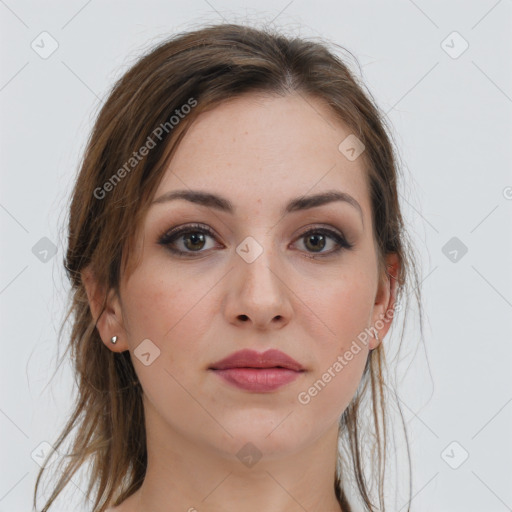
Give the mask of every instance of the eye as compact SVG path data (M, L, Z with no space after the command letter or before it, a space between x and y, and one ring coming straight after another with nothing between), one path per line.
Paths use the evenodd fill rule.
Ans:
M325 228L313 228L301 234L298 240L303 240L303 244L308 252L312 252L314 254L318 254L322 257L332 255L344 249L348 249L349 250L353 248L353 244L349 243L341 234L333 230ZM333 242L334 248L333 250L321 252L328 245L327 243L329 239ZM307 256L310 257L315 258L315 256Z
M172 252L177 255L187 257L196 253L201 253L204 248L208 237L215 238L213 231L208 227L197 224L193 224L164 233L160 238L158 243L167 247ZM180 242L183 248L175 248L176 242Z
M198 224L194 224L178 228L176 228L164 233L159 239L158 243L165 246L173 253L182 257L193 257L194 253L199 254L213 247L206 247L207 238L216 239L214 232L209 227ZM343 235L333 230L325 228L312 228L300 235L298 240L302 240L306 251L314 255L307 257L315 258L317 254L321 257L326 257L337 253L343 249L352 249L353 245L346 240ZM328 244L329 239L335 247L329 251L323 251Z

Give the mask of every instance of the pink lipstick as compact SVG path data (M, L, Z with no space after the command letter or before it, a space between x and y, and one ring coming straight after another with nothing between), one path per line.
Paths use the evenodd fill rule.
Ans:
M227 382L241 389L256 392L268 392L273 391L298 378L305 370L300 363L279 350L271 349L263 353L246 349L234 353L227 357L211 365L209 369L213 371Z

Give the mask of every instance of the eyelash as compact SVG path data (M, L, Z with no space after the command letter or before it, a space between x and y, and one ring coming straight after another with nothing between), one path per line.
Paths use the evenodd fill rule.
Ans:
M200 254L207 251L183 251L172 248L171 244L185 234L196 233L201 233L206 234L215 239L217 237L212 230L206 226L199 224L193 224L165 232L160 237L158 243L164 246L173 253L180 257L189 258L193 258L195 254ZM309 235L320 233L328 236L335 241L338 247L326 253L309 253L314 255L308 257L314 259L331 256L339 252L344 249L351 250L354 245L350 243L341 235L335 231L327 228L311 228L300 235L297 239L302 239Z

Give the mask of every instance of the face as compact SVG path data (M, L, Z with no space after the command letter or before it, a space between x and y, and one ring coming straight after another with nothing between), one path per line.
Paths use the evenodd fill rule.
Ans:
M253 95L233 100L199 116L183 139L156 193L137 246L141 259L134 272L121 282L120 299L115 298L98 324L105 343L112 351L129 350L143 389L147 421L194 443L231 457L247 442L252 442L261 452L281 455L300 450L334 428L358 387L370 348L377 346L374 337L361 342L361 334L390 308L389 287L379 285L369 194L362 157L349 161L337 147L351 132L318 100L294 95L279 97ZM269 391L241 389L210 369L212 364L241 349L283 351L304 368L293 380ZM313 205L300 203L286 212L289 202L330 191L338 192L348 199ZM178 198L165 200L167 194L179 191L202 192L223 198L205 203ZM385 325L378 333L381 340L390 326ZM115 346L108 342L114 334L120 339ZM321 379L315 393L310 388Z

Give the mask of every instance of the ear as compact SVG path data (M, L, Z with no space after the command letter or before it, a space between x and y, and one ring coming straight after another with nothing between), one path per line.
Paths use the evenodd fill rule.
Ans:
M397 253L389 253L386 257L386 274L380 278L372 316L372 326L378 333L379 342L372 336L369 346L370 350L376 348L386 335L391 325L394 314L398 284L398 276L400 268L400 262Z
M82 283L85 287L92 316L95 322L96 327L104 344L114 352L122 352L128 349L127 338L123 324L121 311L120 300L115 290L110 290L105 302L105 286L100 285L92 270L88 267L81 272ZM117 336L117 341L115 344L111 343L112 336ZM105 306L102 312L104 302Z

